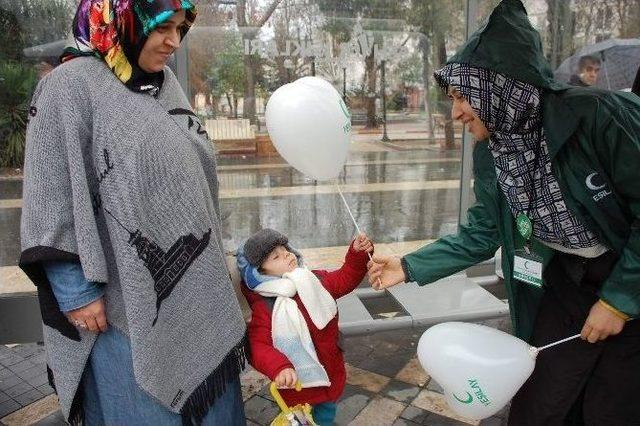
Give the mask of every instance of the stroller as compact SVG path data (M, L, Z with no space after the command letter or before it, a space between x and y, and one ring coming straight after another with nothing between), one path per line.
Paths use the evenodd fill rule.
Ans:
M301 426L305 425L312 426L317 426L312 417L312 407L308 404L299 404L293 407L288 407L277 389L275 382L270 383L270 392L281 410L281 413L271 422L271 426ZM299 391L302 389L299 381L296 385L296 390Z

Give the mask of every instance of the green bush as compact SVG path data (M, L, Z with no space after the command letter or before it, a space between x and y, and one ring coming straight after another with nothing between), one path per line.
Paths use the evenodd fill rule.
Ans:
M31 97L37 81L37 74L32 67L11 61L7 61L0 64L0 166L7 167L22 167L24 156L25 136Z

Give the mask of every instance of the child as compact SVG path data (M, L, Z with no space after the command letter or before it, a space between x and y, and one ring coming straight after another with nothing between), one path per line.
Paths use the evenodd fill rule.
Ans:
M301 255L290 246L286 236L272 229L264 229L251 236L238 250L237 261L244 283L242 290L252 310L252 317L248 327L249 339L251 347L251 365L277 384L282 389L281 394L289 406L305 403L312 405L314 421L320 425L333 424L336 412L336 402L344 390L346 375L342 350L339 346L338 317L336 299L353 291L363 279L367 271L368 253L373 253L373 244L364 234L360 234L352 243L347 252L344 265L336 271L308 270L304 265ZM303 389L299 392L293 389L297 381L301 382Z

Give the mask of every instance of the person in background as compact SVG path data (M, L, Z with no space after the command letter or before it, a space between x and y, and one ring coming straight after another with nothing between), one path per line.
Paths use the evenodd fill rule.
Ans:
M582 87L594 86L596 84L601 67L601 60L594 56L582 56L579 60L577 73L571 76L569 84Z

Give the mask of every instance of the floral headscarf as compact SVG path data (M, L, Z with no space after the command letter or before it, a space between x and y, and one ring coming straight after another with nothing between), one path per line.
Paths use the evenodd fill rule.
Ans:
M116 76L129 88L134 91L157 91L163 82L163 73L150 74L143 71L137 65L140 53L151 32L159 25L170 19L173 14L181 10L186 12L185 25L182 30L181 37L185 36L196 17L195 5L189 0L81 0L73 22L73 32L76 46L66 48L61 57L62 62L81 56L97 56L103 59Z

